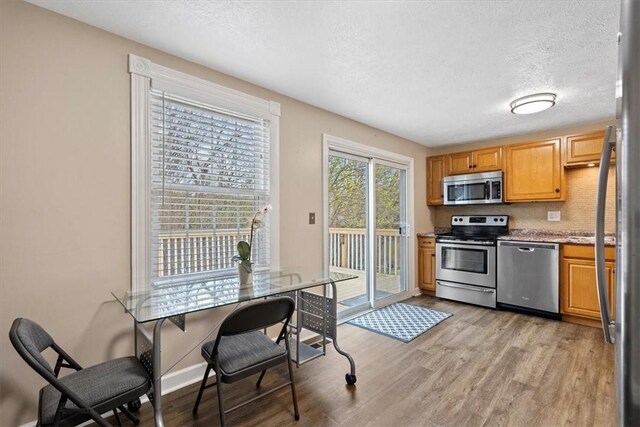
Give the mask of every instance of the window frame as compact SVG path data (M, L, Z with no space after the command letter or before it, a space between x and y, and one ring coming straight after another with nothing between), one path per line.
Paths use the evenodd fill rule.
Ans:
M273 268L279 268L279 161L279 134L280 104L274 101L266 100L181 72L154 63L149 60L129 53L128 60L128 68L131 82L131 291L143 291L149 289L152 283L151 258L151 230L150 226L151 210L150 153L151 147L150 116L150 96L151 88L158 89L193 100L239 113L263 118L270 121L270 200L273 210L270 220L270 263Z

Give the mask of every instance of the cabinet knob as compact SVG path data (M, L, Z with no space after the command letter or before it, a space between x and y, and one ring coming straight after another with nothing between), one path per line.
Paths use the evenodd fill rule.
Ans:
M470 169L473 168L473 165L470 164L469 167Z
M557 187L555 190L556 193L559 193L560 191L559 187L558 189Z

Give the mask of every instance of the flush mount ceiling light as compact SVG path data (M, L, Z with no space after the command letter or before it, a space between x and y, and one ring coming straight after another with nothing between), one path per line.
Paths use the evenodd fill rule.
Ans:
M552 93L541 93L529 95L516 99L510 103L511 112L515 114L531 114L545 110L555 105L556 94Z

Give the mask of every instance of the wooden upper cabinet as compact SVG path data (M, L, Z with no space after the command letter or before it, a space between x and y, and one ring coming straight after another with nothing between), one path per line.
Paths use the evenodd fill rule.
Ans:
M494 171L502 169L502 147L492 147L490 148L473 151L448 154L447 156L448 175L453 175Z
M473 167L473 152L462 152L460 153L453 153L446 156L447 158L448 174L452 175L472 173Z
M444 201L443 186L443 178L446 174L446 168L445 155L429 157L427 159L427 205L442 205Z
M547 140L521 144L507 145L505 149L505 201L510 202L539 201L552 201L565 200L564 169L562 164L561 143L561 137Z
M565 167L576 167L585 166L591 163L599 163L604 141L604 130L583 134L567 136L565 142ZM615 157L615 151L612 156Z
M500 170L502 169L502 147L493 147L485 149L473 151L473 172L484 172Z

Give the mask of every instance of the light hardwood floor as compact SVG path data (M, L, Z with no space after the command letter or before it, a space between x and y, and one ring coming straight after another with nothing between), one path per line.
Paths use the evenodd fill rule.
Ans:
M308 363L295 371L301 417L299 422L294 422L290 394L287 388L227 415L229 425L266 426L489 426L604 426L615 425L614 348L604 343L599 329L507 312L485 309L424 296L407 300L455 315L407 344L346 324L339 327L339 344L355 357L357 368L357 386L345 385L344 375L348 370L348 362L330 346L328 356ZM167 426L207 426L219 424L215 387L206 390L196 419L190 413L198 389L196 384L163 397ZM240 400L256 394L255 378L224 386L227 409ZM278 369L268 372L262 386L266 388L283 380L285 371ZM152 407L146 403L139 413L142 426L153 426Z

